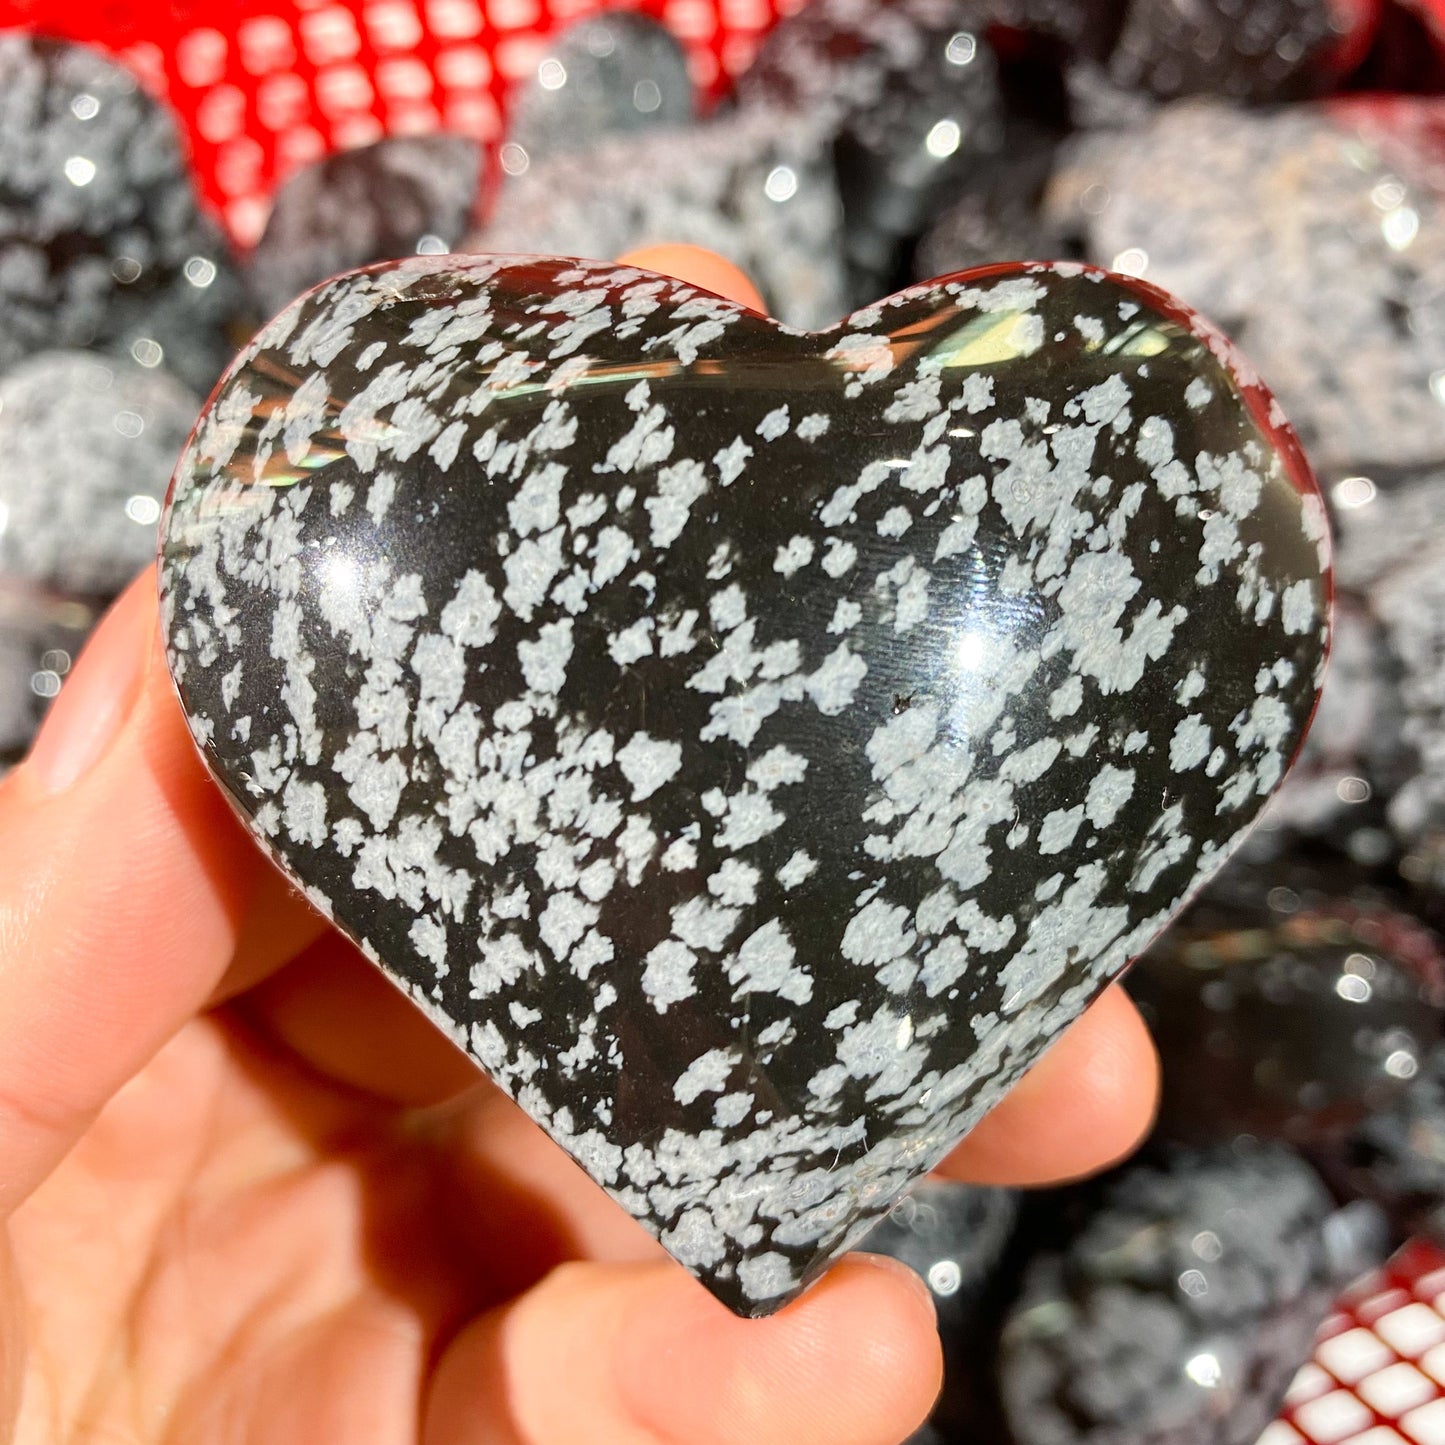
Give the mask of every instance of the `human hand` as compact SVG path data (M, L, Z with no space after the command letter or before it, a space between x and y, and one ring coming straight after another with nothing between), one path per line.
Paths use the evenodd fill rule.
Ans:
M0 1436L28 1445L125 1441L138 1445L565 1445L892 1445L925 1416L941 1367L927 1290L895 1262L854 1255L775 1317L740 1321L716 1303L284 883L241 828L196 756L164 669L149 572L120 600L80 660L27 762L0 784L0 1343ZM1145 1030L1122 991L1109 990L944 1165L948 1175L988 1183L1040 1183L1100 1168L1132 1147L1152 1114L1156 1065ZM748 301L745 281L697 255L634 258Z

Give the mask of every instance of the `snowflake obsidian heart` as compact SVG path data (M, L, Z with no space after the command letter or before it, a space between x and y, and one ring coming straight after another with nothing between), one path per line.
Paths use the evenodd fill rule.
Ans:
M180 464L161 573L170 660L195 737L254 830L321 906L611 1193L734 1310L766 1314L822 1270L962 1135L1217 867L1282 776L1312 707L1325 649L1328 576L1323 508L1277 409L1218 337L1151 287L1074 266L994 268L904 292L819 335L795 333L692 288L617 266L554 260L422 258L341 278L293 305L237 361Z

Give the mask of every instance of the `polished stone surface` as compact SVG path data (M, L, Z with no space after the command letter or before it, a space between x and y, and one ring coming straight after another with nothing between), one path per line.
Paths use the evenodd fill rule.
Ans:
M1344 6L1336 0L1189 0L1129 0L1122 29L1108 62L1109 74L1118 84L1166 99L1205 94L1251 102L1299 98L1320 93L1336 78L1333 62L1354 29Z
M502 162L508 174L517 175L539 159L591 149L600 137L687 125L695 117L695 95L682 45L663 24L645 15L615 10L588 16L567 27L550 42L531 79L517 91L511 103Z
M461 135L435 135L388 138L364 147L328 156L295 172L278 188L265 230L247 261L247 280L261 314L271 316L304 291L342 271L418 254L455 251L475 217L483 187L486 161L481 145Z
M36 353L0 378L0 576L85 596L102 597L119 592L154 555L162 503L177 462L202 403L171 375L116 358L77 350Z
M1046 37L1093 56L1107 53L1117 33L1122 6L1118 0L895 0L885 5L873 0L811 0L771 29L752 63L738 79L736 89L742 103L777 106L812 118L825 131L836 132L852 118L877 107L891 80L923 64L933 37L958 32L979 37L1000 26L1023 36Z
M0 372L35 351L57 347L96 347L130 356L145 366L162 365L200 393L209 391L235 348L229 325L242 307L242 288L217 227L199 210L174 124L159 104L145 95L127 73L89 49L11 31L0 36Z
M905 245L959 188L977 180L990 163L999 164L1006 138L1004 105L994 55L981 29L966 27L961 16L921 35L920 55L908 66L888 72L876 103L850 118L835 142L840 191L845 211L844 240L857 304L865 304L885 294L903 266Z
M1279 781L1314 701L1326 638L1325 510L1275 408L1220 337L1156 291L1077 267L1001 270L906 293L809 337L686 286L610 263L423 257L339 281L277 318L242 355L182 463L162 556L168 654L196 740L255 831L308 890L584 1167L734 1310L767 1314L825 1268L970 1127L1223 860Z
M1337 1290L1378 1259L1384 1233L1359 1205L1338 1212L1311 1167L1282 1147L1241 1146L1183 1151L1127 1166L1104 1183L1070 1240L1031 1259L1021 1295L1003 1330L997 1367L1013 1445L1254 1445L1275 1414Z
M607 260L641 247L661 243L698 245L720 253L751 277L775 317L794 326L819 327L834 324L848 309L842 210L830 152L810 124L800 124L796 117L758 106L720 116L704 125L614 137L579 155L561 155L532 165L504 186L489 222L465 242L466 251L494 254L558 254Z
M1389 1106L1410 1087L1445 1019L1445 957L1436 938L1375 885L1372 871L1341 862L1323 871L1290 862L1270 867L1237 863L1154 944L1128 975L1127 990L1139 1004L1160 1052L1164 1082L1157 1134L1194 1143L1248 1135L1300 1144L1336 1141L1370 1113Z
M984 11L967 0L903 0L890 6L860 5L848 0L819 0L778 23L737 85L742 106L776 111L834 155L845 218L842 239L849 266L850 296L854 305L868 304L887 292L906 266L905 247L942 203L1005 150L1005 113L997 62L986 35Z
M1041 127L1013 126L1004 159L974 176L934 218L915 246L912 269L914 279L923 280L978 266L1010 261L1082 259L1078 239L1046 220L1041 212L1042 195L1055 163L1059 140Z
M1316 105L1253 113L1214 102L1183 102L1163 108L1140 128L1078 137L1049 190L1048 219L1083 235L1089 260L1145 276L1211 317L1266 375L1318 468L1340 475L1445 462L1445 199L1400 166L1404 148L1389 151L1362 128Z
M1330 663L1318 707L1300 754L1283 786L1272 800L1250 846L1273 832L1278 852L1308 839L1324 840L1363 863L1381 863L1391 850L1389 840L1382 830L1384 793L1401 775L1405 746L1401 737L1397 680L1386 659L1381 626L1357 596L1336 592Z

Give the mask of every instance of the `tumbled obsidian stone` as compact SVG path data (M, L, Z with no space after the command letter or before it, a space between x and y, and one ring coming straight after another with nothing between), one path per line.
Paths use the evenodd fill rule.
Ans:
M1435 1043L1422 1060L1419 1073L1392 1104L1363 1120L1336 1157L1342 1171L1342 1182L1386 1208L1400 1236L1423 1233L1445 1241L1445 1044Z
M997 269L901 293L826 332L804 335L694 288L609 262L423 257L338 280L282 313L241 356L179 465L162 553L163 615L169 658L196 741L252 828L314 899L681 1261L739 1312L774 1310L848 1247L968 1129L1224 859L1279 781L1314 702L1328 626L1324 507L1271 402L1218 335L1158 291L1076 266Z
M805 328L833 324L848 307L842 240L843 216L830 154L809 125L761 107L721 116L703 126L655 131L608 139L583 154L558 156L532 165L508 181L486 226L467 240L464 250L492 254L561 253L605 260L651 244L680 243L711 248L741 268L757 285L773 316Z
M1247 846L1252 860L1279 854L1308 840L1318 841L1365 866L1385 864L1397 849L1387 823L1386 807L1394 790L1413 770L1413 757L1402 736L1397 674L1389 663L1382 626L1357 594L1336 590L1330 664L1325 677L1319 705L1299 757Z
M161 365L201 393L209 390L235 348L227 326L242 308L242 290L218 229L199 209L171 117L123 70L83 47L17 32L0 33L0 372L35 351L56 347L96 347L129 355L145 366Z
M1266 375L1316 464L1336 475L1439 464L1445 457L1445 384L1439 379L1445 346L1445 216L1439 196L1402 166L1406 147L1387 152L1347 114L1312 105L1258 113L1193 100L1165 107L1139 129L1081 136L1048 190L1048 218L1083 235L1088 259L1147 277L1212 317Z
M989 39L991 8L959 0L906 0L898 5L861 7L850 0L821 0L779 23L737 87L743 106L783 112L792 127L812 135L834 154L845 217L843 238L854 305L869 302L906 277L910 247L933 216L954 196L1019 172L1025 137L1019 119L1012 126L999 64Z
M590 149L602 137L656 128L682 128L694 118L695 99L684 50L669 30L657 21L640 14L616 11L587 16L551 39L532 77L512 99L502 162L509 174L518 174L538 159Z
M1185 6L1174 0L1129 0L1123 25L1107 65L1114 82L1166 99L1205 93L1242 101L1289 99L1322 93L1336 77L1336 60L1363 18L1335 0L1192 0Z
M910 65L887 72L878 101L850 118L836 140L836 157L845 217L844 239L857 301L864 304L886 291L902 267L904 244L919 232L943 200L999 156L1005 145L1005 121L996 61L983 33L953 22L920 34L921 53Z
M1384 1233L1358 1205L1338 1212L1314 1170L1285 1148L1241 1143L1213 1150L1180 1150L1128 1166L1105 1182L1070 1240L1034 1256L1002 1334L997 1369L1013 1445L1253 1445L1274 1416L1336 1291L1377 1259Z
M443 253L455 250L475 217L484 180L485 158L480 144L459 135L435 134L415 137L391 137L360 148L327 156L293 173L276 192L267 225L248 261L247 279L260 311L270 316L302 292L342 271L420 253Z
M737 92L743 103L774 106L812 117L829 132L839 130L850 118L875 108L891 80L922 62L934 37L959 32L979 36L1006 30L1016 38L1041 37L1098 56L1108 51L1119 28L1119 0L899 0L882 6L873 0L813 0L772 27L749 68L737 80Z
M1198 1143L1245 1134L1300 1143L1335 1140L1368 1114L1388 1105L1406 1088L1445 1021L1445 957L1434 935L1373 884L1370 871L1340 863L1322 874L1292 862L1264 870L1246 863L1232 869L1164 934L1132 968L1126 986L1144 1013L1161 1055L1163 1086L1158 1131L1163 1136Z
M0 379L0 575L56 590L101 597L118 592L154 556L161 505L173 470L201 408L198 399L170 375L117 358L77 351L54 351L35 354Z

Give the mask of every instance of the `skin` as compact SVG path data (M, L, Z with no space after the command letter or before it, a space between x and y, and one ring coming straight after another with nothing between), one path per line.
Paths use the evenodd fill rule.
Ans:
M766 1321L739 1321L715 1302L293 892L261 856L205 774L185 730L159 651L152 573L123 596L86 649L28 761L0 785L0 1440L31 1445L313 1445L797 1445L895 1445L925 1417L940 1383L940 1357L927 1290L894 1261L854 1254L791 1306ZM1110 989L945 1164L952 1178L1033 1185L1098 1170L1130 1151L1150 1123L1158 1078L1153 1048L1132 1004ZM634 259L762 308L746 278L707 252L665 247Z

